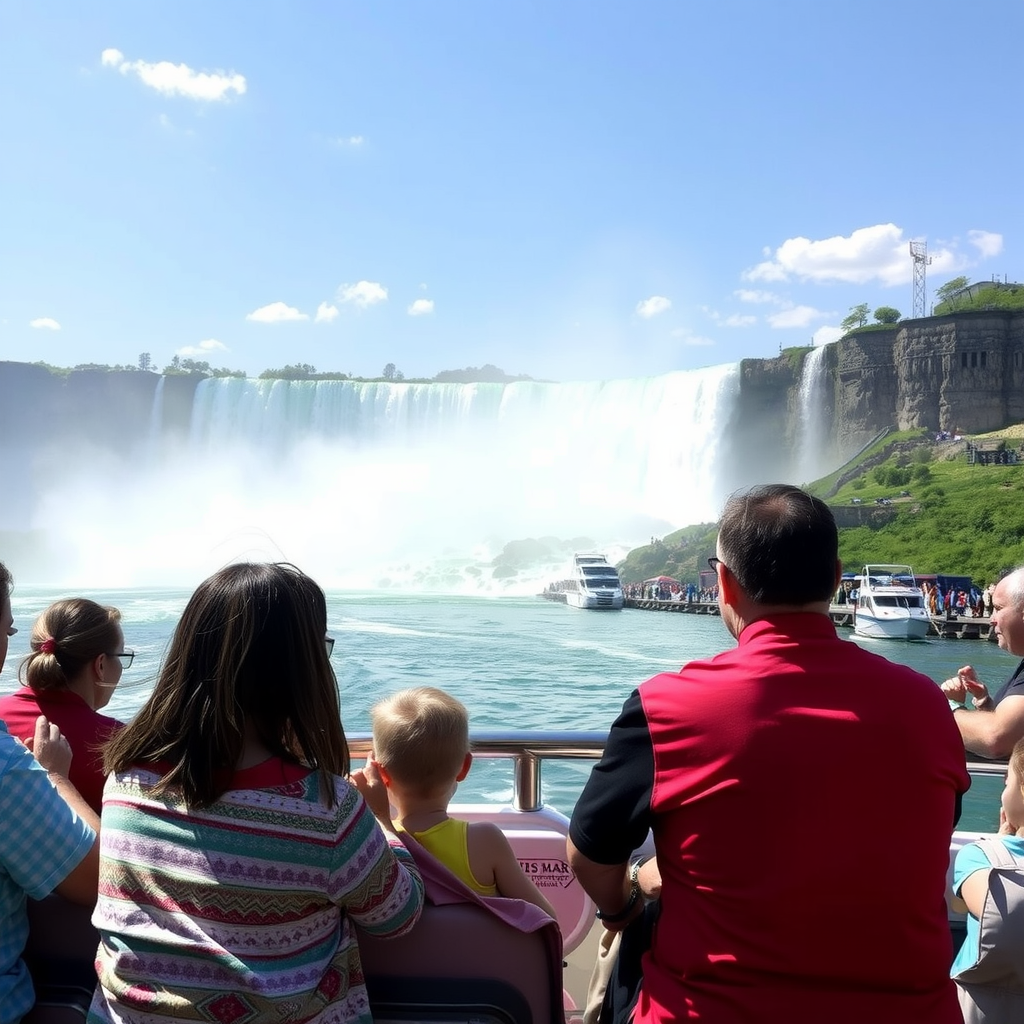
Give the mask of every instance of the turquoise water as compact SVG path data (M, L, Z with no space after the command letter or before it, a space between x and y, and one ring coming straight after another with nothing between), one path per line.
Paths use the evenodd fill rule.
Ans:
M537 598L489 598L340 591L328 591L328 629L336 639L332 661L339 680L344 725L348 732L369 732L369 708L384 695L409 686L434 685L453 693L469 707L472 727L572 730L607 728L632 689L647 676L729 648L734 643L718 617L625 610L617 613L583 612ZM189 592L180 589L152 589L83 591L79 593L121 609L126 644L137 656L112 698L108 712L124 720L132 716L148 696L163 653ZM865 647L915 668L939 682L953 674L960 665L971 662L990 687L1004 681L1017 661L986 641L935 640L913 643L861 641ZM12 639L7 665L0 679L0 693L15 689L18 660L27 652L29 628L37 614L60 595L52 590L17 587L11 605L20 632ZM460 791L460 800L507 799L512 791L508 762L477 762ZM567 813L589 770L586 763L544 766L544 799ZM960 827L983 830L996 827L1000 781L977 780L967 801Z

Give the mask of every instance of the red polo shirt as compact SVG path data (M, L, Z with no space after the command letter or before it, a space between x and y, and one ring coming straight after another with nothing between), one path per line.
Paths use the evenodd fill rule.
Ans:
M124 723L95 711L77 694L69 690L48 689L39 693L28 687L22 687L14 693L0 698L0 719L6 722L10 734L24 741L34 735L36 718L41 714L57 726L70 744L73 754L69 779L89 805L100 814L105 778L100 747Z
M605 753L577 806L570 833L581 852L600 863L620 863L652 826L662 880L661 914L644 965L636 1021L647 1023L690 1019L720 1024L775 1020L796 1024L904 1024L911 1021L954 1024L962 1019L949 973L952 953L944 895L949 846L958 796L969 787L962 742L943 695L929 678L839 639L827 616L795 613L756 621L744 631L736 649L646 681L613 727Z

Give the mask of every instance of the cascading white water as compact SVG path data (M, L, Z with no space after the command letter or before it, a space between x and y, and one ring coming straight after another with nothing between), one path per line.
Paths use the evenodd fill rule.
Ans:
M827 437L824 408L826 376L824 359L826 346L821 344L808 352L803 361L798 394L799 416L798 448L796 463L797 482L806 483L818 478L827 470L825 462L827 447Z
M149 583L189 585L228 561L244 558L293 560L330 587L401 586L449 591L530 592L562 569L573 548L598 548L615 560L631 548L686 524L715 519L730 488L769 479L798 479L794 463L783 450L775 462L751 455L749 418L737 435L740 366L734 364L643 379L564 383L436 384L208 379L194 388L161 380L140 415L111 440L97 441L84 422L70 421L33 455L45 467L30 495L32 544L43 538L37 578L48 583L93 587ZM533 539L534 563L492 564L508 543ZM801 437L815 436L813 397L807 397ZM809 383L821 354L811 353L804 373Z
M193 582L221 564L241 557L290 559L333 586L403 585L450 590L535 589L548 573L562 567L564 547L554 565L495 581L490 563L507 542L529 538L559 538L569 550L578 542L605 548L611 557L687 523L713 519L720 509L719 461L739 390L739 368L735 364L644 379L570 383L450 384L204 380L195 390L188 438L165 434L131 459L130 471L100 474L83 470L53 482L32 524L60 538L65 577L87 583ZM73 492L75 515L67 515Z

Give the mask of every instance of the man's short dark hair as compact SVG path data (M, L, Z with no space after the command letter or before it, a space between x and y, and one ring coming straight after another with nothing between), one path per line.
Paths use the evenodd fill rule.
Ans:
M759 604L801 605L829 599L835 590L838 549L838 532L831 510L824 502L791 485L776 484L758 486L733 495L728 499L719 524L719 544L724 562L749 598Z

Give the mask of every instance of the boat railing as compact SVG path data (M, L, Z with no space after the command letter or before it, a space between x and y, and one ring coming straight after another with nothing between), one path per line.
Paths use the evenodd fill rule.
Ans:
M541 793L542 764L544 760L596 760L601 756L607 739L607 731L514 730L474 730L471 735L471 749L475 756L490 758L507 758L513 761L513 789L512 804L517 811L537 811L543 804ZM367 757L372 745L372 737L365 733L354 733L347 736L351 754L354 759Z
M506 758L514 761L512 806L521 811L536 811L543 805L541 787L543 761L548 760L597 760L602 754L607 738L607 731L508 730L474 730L471 735L471 747L474 755L489 758ZM1006 762L968 761L967 767L971 776L1003 778L1007 769ZM366 733L353 733L347 737L353 758L365 758L372 748L372 737Z

